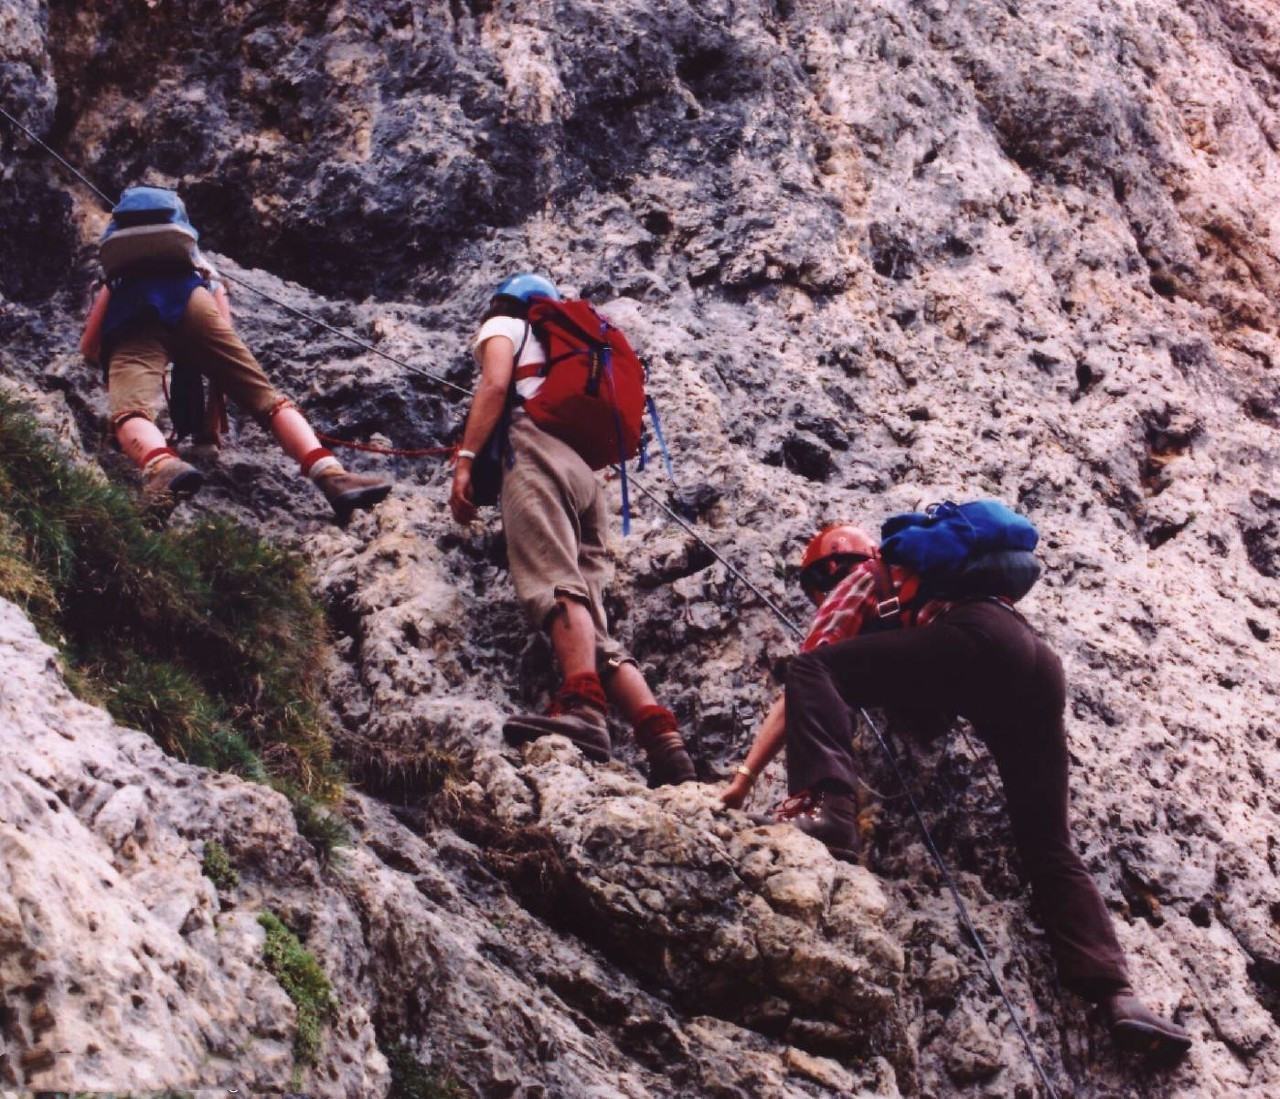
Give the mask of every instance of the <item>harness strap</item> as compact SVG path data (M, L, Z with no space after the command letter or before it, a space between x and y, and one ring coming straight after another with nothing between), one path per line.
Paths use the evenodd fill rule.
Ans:
M920 578L911 572L899 585L894 582L890 566L878 557L873 562L873 573L876 589L876 615L878 620L885 622L896 617L900 626L910 626L910 616L916 608L920 585Z

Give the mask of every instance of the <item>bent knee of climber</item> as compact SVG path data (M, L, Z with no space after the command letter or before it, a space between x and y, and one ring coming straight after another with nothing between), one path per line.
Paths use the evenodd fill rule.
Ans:
M597 646L597 674L602 681L607 683L624 667L629 665L639 671L638 661L628 653L623 652L603 646Z
M803 686L827 678L827 670L816 652L798 654L789 661L786 671L786 686L789 691L798 686Z
M286 397L280 397L271 404L268 408L253 417L260 426L269 429L276 418L280 413L297 407L293 401Z
M110 415L110 426L112 431L117 433L131 420L143 420L149 423L154 423L155 415L151 409L131 408L126 410L113 411Z
M590 615L590 600L587 594L574 588L557 586L541 590L524 601L531 620L538 624L545 632L550 633L557 623L563 621L567 623L570 619L572 608L581 607Z

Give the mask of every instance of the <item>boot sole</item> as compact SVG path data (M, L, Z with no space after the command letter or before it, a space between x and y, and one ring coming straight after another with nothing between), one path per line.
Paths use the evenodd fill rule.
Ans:
M839 861L861 865L861 852L857 850L831 846L827 844L818 837L809 836L823 843L830 855ZM789 820L779 821L766 814L758 814L752 813L746 815L755 827L769 827L783 825L794 827L793 823ZM803 829L795 829L807 835Z
M204 484L204 475L194 468L176 475L170 483L162 490L149 493L144 491L143 496L149 506L163 507L173 503L189 499L197 493Z
M587 758L597 762L608 762L611 758L611 751L597 744L581 740L562 729L529 724L513 720L503 724L503 735L506 742L516 747L550 735L560 735L571 741Z
M390 494L392 484L368 488L351 490L330 499L331 506L340 514L344 513L348 514L354 510L369 509L381 502Z
M1179 1058L1190 1050L1191 1039L1169 1033L1159 1028L1139 1023L1117 1023L1111 1027L1112 1040L1118 1049L1128 1053L1138 1053L1158 1060Z

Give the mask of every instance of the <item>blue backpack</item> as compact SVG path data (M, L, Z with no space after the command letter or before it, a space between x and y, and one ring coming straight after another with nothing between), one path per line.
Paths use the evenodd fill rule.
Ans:
M156 187L137 186L126 189L112 211L112 217L99 244L99 256L108 280L118 277L136 265L194 266L199 235L188 219L184 202L174 191Z
M920 577L920 584L910 601L917 604L929 599L975 599L997 597L1016 601L1025 596L1041 575L1041 567L1033 553L1039 538L1033 523L996 500L983 500L961 504L947 501L931 505L925 512L898 514L885 521L881 530L881 557L887 563L903 566Z

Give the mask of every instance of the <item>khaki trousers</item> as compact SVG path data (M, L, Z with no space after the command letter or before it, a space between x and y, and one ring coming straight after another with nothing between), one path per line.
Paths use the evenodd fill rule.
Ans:
M211 294L201 286L192 293L179 326L172 331L157 321L132 328L113 339L108 370L109 417L113 426L130 416L139 414L152 421L164 403L163 386L164 372L169 362L180 361L193 367L210 380L237 405L264 423L282 400L251 353L219 311Z
M509 429L514 465L504 471L500 500L511 576L520 602L528 618L540 629L545 629L557 606L557 596L566 596L588 606L595 626L597 666L603 674L632 659L619 643L610 638L602 596L612 571L607 545L607 512L603 492L594 472L571 447L537 427L526 415L516 414Z

